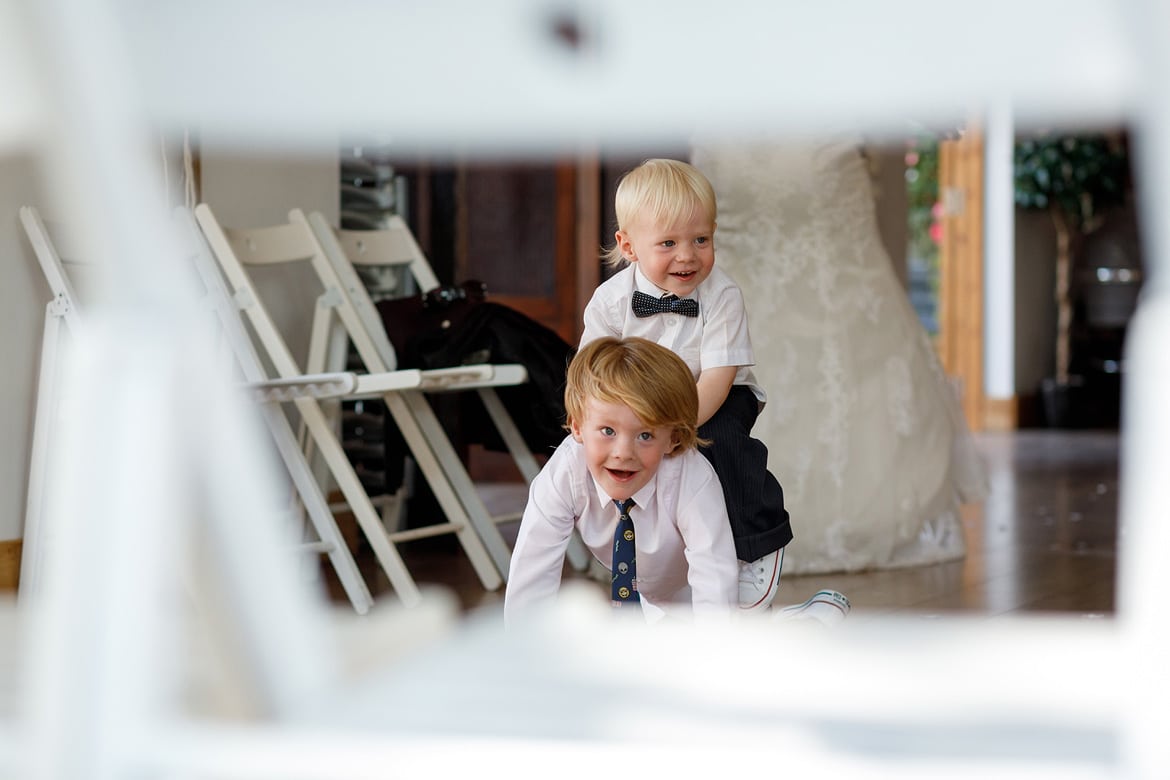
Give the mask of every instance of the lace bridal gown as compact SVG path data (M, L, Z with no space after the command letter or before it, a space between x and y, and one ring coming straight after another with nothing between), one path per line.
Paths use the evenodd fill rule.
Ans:
M769 467L782 483L795 534L783 561L786 575L922 565L962 557L965 549L958 509L961 502L983 500L987 481L954 395L879 238L870 179L857 145L833 142L814 146L695 146L692 162L710 178L718 195L717 261L743 288L757 361L754 372L770 398L753 431L770 448Z

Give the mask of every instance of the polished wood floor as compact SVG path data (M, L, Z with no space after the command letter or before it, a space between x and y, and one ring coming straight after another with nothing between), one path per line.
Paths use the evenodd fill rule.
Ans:
M1014 613L1072 613L1094 618L1114 613L1117 534L1118 432L1026 430L1012 433L977 434L977 443L989 467L991 493L985 504L964 506L963 516L968 552L962 560L910 569L784 577L777 604L799 603L823 587L844 592L853 604L852 622L890 613L926 617L948 614L997 616ZM466 610L499 609L504 592L484 592L465 558L451 544L411 543L400 548L419 582L453 588ZM493 512L522 511L525 495L522 484L483 485L485 500ZM358 558L375 592L390 596L384 577L379 577L368 550L359 547ZM503 527L506 536L515 534L515 523Z

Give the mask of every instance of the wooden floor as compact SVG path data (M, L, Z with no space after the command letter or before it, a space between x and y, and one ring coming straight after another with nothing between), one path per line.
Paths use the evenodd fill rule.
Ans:
M776 604L799 603L823 587L844 592L853 604L851 622L894 613L926 617L957 613L993 616L1022 612L1060 612L1095 617L1113 614L1117 534L1118 432L1029 430L1018 432L978 434L977 443L989 466L991 492L986 504L965 506L963 516L968 552L963 560L910 569L784 577ZM418 581L453 588L466 610L499 609L504 591L484 592L465 558L450 545L410 543L401 549ZM493 512L521 511L526 495L522 485L485 485L485 500ZM378 575L367 549L359 549L359 561L378 597L390 597L386 580ZM502 527L506 536L515 534L514 524Z

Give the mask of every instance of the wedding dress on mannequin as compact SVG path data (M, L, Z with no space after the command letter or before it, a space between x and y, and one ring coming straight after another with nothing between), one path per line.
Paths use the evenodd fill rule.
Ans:
M753 430L769 449L769 466L783 486L795 533L784 559L784 574L808 574L921 565L959 558L966 553L958 507L984 499L987 478L956 399L880 240L869 174L857 143L837 140L813 145L694 145L691 161L710 178L718 197L716 262L743 287L757 363L754 370L769 399Z

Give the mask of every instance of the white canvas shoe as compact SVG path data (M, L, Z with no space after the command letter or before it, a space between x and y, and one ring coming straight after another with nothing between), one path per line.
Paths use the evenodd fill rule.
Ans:
M834 626L840 623L848 614L851 608L849 600L841 593L831 590L820 590L805 602L774 610L773 620L814 620L826 626Z
M763 611L769 608L777 592L780 580L784 549L782 548L750 563L740 561L738 586L739 590L739 607L741 611Z

